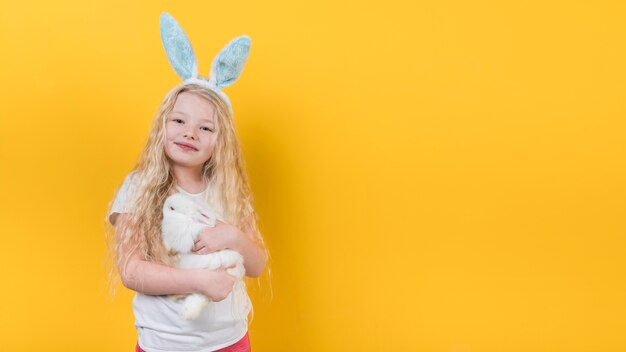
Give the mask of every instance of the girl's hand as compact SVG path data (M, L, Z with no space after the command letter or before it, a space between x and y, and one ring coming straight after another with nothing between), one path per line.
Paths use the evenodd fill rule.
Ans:
M207 254L224 249L235 249L240 237L242 234L235 226L216 220L216 223L214 227L205 229L198 237L198 239L195 243L192 252L195 254Z
M235 282L235 278L226 272L226 268L213 269L198 269L199 277L197 281L198 287L197 292L208 297L211 301L218 302L224 300L229 295L233 288Z

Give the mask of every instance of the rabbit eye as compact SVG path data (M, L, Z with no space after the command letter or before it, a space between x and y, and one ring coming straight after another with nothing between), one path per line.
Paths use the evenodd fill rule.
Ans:
M174 207L170 206L171 211L172 210L175 210Z

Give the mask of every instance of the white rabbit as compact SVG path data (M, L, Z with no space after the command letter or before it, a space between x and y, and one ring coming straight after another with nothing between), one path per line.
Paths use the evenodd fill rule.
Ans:
M209 227L214 227L217 217L216 213L204 202L192 198L182 193L176 193L171 195L166 199L163 207L162 238L166 249L176 252L180 257L177 267L188 269L199 268L216 269L222 267L229 267L235 265L235 267L227 269L228 273L237 279L233 287L233 291L237 288L241 289L244 284L242 279L245 273L242 256L236 251L225 249L208 254L200 255L191 253L195 242L202 231ZM194 293L187 296L184 300L180 318L187 320L197 319L202 309L211 301L206 296Z

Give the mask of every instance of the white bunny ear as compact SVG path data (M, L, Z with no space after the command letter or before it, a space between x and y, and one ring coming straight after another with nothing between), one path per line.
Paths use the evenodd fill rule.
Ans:
M242 73L243 67L248 57L250 48L251 38L245 35L242 35L231 40L220 52L214 59L211 65L211 69L209 77L209 84L220 90L234 83Z
M197 61L189 40L182 28L170 14L163 12L160 17L160 27L162 43L165 49L168 60L176 72L183 80L197 77L198 71Z

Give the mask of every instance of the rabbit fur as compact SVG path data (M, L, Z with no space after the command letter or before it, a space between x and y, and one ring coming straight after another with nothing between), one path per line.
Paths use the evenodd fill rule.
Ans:
M243 285L243 277L245 273L243 258L238 252L226 249L202 255L192 253L194 244L198 237L205 229L215 226L217 214L206 202L198 200L179 192L171 195L165 200L163 208L162 233L162 240L167 250L175 252L179 258L177 267L187 269L207 268L212 269L234 266L225 271L237 279L233 287L233 291L237 288L241 289ZM208 297L195 293L185 297L180 315L182 319L189 320L196 319L204 307L208 305L210 301Z

